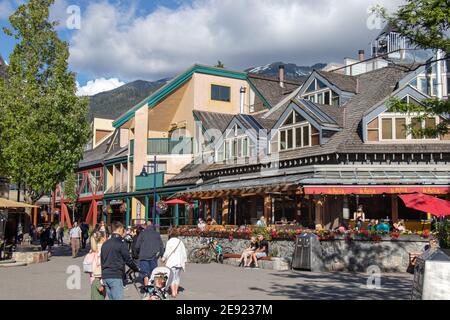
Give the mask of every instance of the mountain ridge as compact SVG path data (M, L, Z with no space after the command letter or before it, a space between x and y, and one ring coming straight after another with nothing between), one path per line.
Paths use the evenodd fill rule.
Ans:
M172 78L166 78L155 81L136 80L112 90L99 93L89 97L89 120L92 121L95 117L115 120L131 108L139 103L149 96L168 82ZM293 63L274 62L266 65L249 68L243 71L245 72L279 78L279 67L282 63L285 67L285 78L291 80L305 80L314 69L322 69L326 64L322 63L318 63L311 66L298 66Z

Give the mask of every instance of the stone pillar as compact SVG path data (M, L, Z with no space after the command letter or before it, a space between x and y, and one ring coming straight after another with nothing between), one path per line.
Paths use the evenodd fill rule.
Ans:
M222 225L224 225L228 224L228 220L230 207L229 208L230 203L229 202L229 198L224 198L222 204Z
M398 212L398 197L396 194L392 194L394 195L391 195L391 208L392 216L391 218L394 223L399 221Z

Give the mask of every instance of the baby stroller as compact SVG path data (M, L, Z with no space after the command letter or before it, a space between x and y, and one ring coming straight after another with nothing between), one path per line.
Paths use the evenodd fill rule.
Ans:
M173 275L170 268L166 267L156 267L153 271L150 277L149 282L149 286L147 287L142 286L138 287L137 283L136 278L132 272L128 273L130 279L133 283L136 289L143 300L169 300L169 289L172 282Z

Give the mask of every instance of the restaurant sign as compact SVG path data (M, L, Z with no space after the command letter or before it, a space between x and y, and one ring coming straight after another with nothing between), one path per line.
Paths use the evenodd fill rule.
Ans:
M309 186L304 188L304 194L313 195L318 195L322 194L331 195L345 195L352 194L365 195L388 194L397 194L420 193L436 195L449 194L450 192L450 186Z

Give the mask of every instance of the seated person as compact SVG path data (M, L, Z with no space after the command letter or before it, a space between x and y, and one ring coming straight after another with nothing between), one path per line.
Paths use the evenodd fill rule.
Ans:
M215 219L213 219L211 215L208 215L206 221L207 225L217 225L217 221L216 223Z
M405 232L406 230L404 223L404 220L399 220L398 222L393 225L396 231L401 232Z
M348 226L345 222L341 222L339 227L335 230L338 231L340 233L344 233L348 230Z
M431 249L435 250L434 249L438 248L438 243L436 239L430 239L428 244L425 246L423 250L426 251L430 250Z
M249 267L251 262L251 257L254 252L258 249L258 245L257 238L253 236L254 237L251 237L249 246L244 250L241 256L239 266L242 266Z
M367 230L370 231L376 231L377 220L373 219L371 219L367 227Z
M201 230L199 231L204 231L206 228L206 224L202 218L200 218L198 219L198 223L197 227Z
M288 221L286 217L282 217L280 223L281 221L281 225L288 225Z
M320 224L316 224L315 226L315 230L318 231L322 231L323 230L323 226Z
M389 224L388 224L384 221L376 225L376 231L385 232L390 232L390 228Z
M262 217L257 221L256 225L259 227L265 227L267 226L267 222L264 216L260 216Z
M257 238L258 242L258 248L253 252L252 257L252 261L254 262L255 266L255 268L259 268L258 263L258 259L260 259L268 256L269 249L269 245L267 240L265 240L263 235L259 234Z

